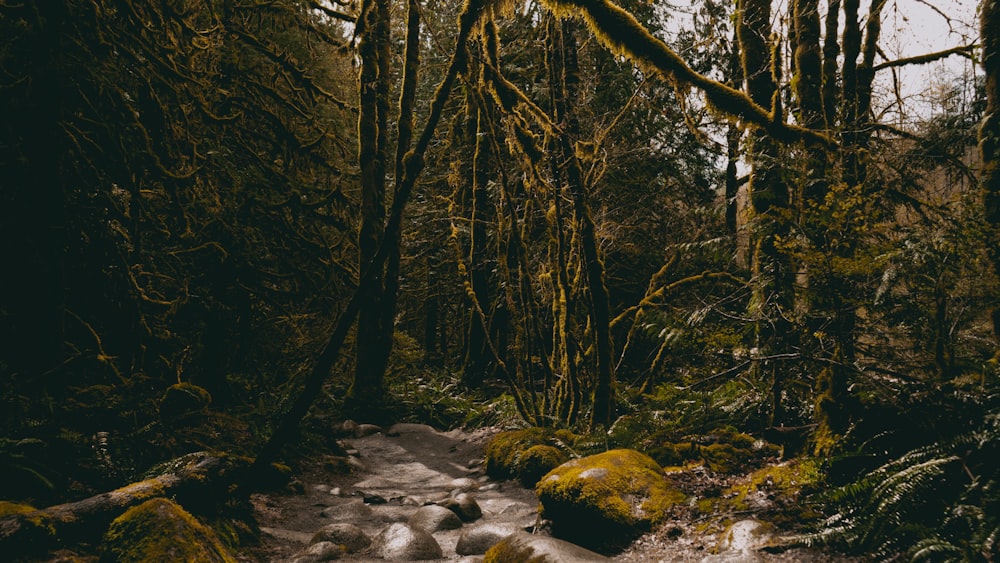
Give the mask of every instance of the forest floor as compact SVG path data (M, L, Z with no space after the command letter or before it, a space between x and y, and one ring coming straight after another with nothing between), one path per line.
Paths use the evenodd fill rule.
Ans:
M287 562L307 547L315 531L335 521L351 521L373 538L387 523L405 521L420 505L439 500L460 489L469 491L483 510L483 522L508 525L545 534L545 527L538 528L537 501L535 494L515 481L495 482L485 477L482 464L484 446L495 430L438 432L425 425L403 424L364 437L344 440L351 457L321 456L302 464L295 477L295 492L256 494L252 500L262 531L261 544L242 551L240 557L243 562ZM795 549L773 554L758 548L762 538L745 534L741 545L739 532L733 544L722 542L723 524L704 520L694 521L681 515L635 541L611 560L639 562L762 562L771 561L828 562L857 560L816 550ZM434 533L445 554L441 561L481 561L481 557L462 558L454 551L462 529ZM377 561L362 554L348 554L343 559Z

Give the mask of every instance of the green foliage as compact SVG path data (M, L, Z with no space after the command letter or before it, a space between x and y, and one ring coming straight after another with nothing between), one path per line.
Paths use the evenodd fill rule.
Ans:
M925 444L898 455L852 482L819 496L833 512L817 533L801 538L806 542L838 545L882 559L904 555L915 561L988 561L1000 555L1000 472L995 461L1000 454L1000 401L994 391L986 391L984 408L971 408L973 416L964 416L964 423L974 428L939 437Z

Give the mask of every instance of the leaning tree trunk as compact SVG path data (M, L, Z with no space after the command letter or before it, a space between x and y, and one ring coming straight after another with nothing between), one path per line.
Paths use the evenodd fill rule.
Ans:
M11 560L43 554L59 546L72 546L84 542L92 542L102 536L112 521L130 508L157 497L175 498L180 505L205 506L215 502L221 504L230 499L232 487L244 477L249 464L246 458L200 452L183 456L164 465L164 472L152 478L82 500L0 518L0 553Z

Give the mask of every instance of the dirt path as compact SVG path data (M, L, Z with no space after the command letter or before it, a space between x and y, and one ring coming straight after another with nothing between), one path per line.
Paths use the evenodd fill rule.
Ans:
M469 491L483 511L483 522L511 524L521 528L531 528L535 523L537 502L534 493L512 482L500 483L490 481L483 474L482 463L483 447L493 432L487 430L438 432L425 425L399 424L385 431L359 438L345 440L347 446L358 453L349 461L355 466L348 475L326 470L321 465L297 476L304 488L301 494L273 495L255 495L253 499L262 531L262 545L243 554L245 561L286 561L306 547L316 530L342 517L329 518L323 514L351 512L362 502L371 509L371 514L360 514L350 520L373 538L387 523L406 521L421 505L444 499L458 490ZM445 555L444 561L461 560L454 551L461 529L434 533ZM328 459L326 466L343 466L344 460ZM343 560L368 560L361 555L346 555Z
M258 494L253 497L257 517L263 531L261 544L240 554L244 562L287 562L307 547L316 531L333 522L348 522L358 525L371 539L390 523L404 522L421 506L445 499L463 490L477 501L484 515L476 523L492 523L533 531L537 523L537 500L533 492L514 482L494 482L485 477L482 465L483 449L494 430L438 432L426 425L400 424L362 437L344 440L351 458L328 458L296 476L302 486L298 494ZM778 554L767 553L739 543L738 537L719 554L720 531L700 522L673 521L640 538L626 551L614 557L614 561L700 563L793 561L802 562L826 562L851 560L813 550L795 550ZM481 562L481 557L461 557L454 550L463 529L433 533L445 556L437 561ZM340 559L359 561L384 561L360 554L347 554ZM348 465L352 471L343 473Z

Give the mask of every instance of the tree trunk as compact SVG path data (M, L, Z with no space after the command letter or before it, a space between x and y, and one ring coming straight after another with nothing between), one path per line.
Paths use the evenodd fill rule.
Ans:
M1000 278L1000 3L990 0L983 0L980 7L980 25L982 52L982 62L985 75L985 88L987 99L987 105L984 118L980 126L978 134L982 164L980 181L983 193L985 216L988 231L986 243L996 276ZM991 312L993 323L994 337L999 348L993 360L1000 360L1000 307L995 307Z
M783 402L786 368L772 356L787 351L792 330L791 316L793 311L793 272L787 256L777 248L776 241L788 233L787 217L791 214L788 189L782 179L780 146L762 130L756 129L750 134L749 158L752 168L749 188L751 204L754 215L751 236L753 252L751 259L754 288L750 312L756 323L756 359L753 367L758 376L770 382L771 408L767 423L771 426L778 426L784 423ZM777 117L779 95L772 72L778 68L777 62L767 56L772 50L769 45L771 9L769 0L741 0L739 7L738 35L748 96L759 105L771 105Z
M362 200L358 240L360 269L366 268L384 241L387 140L389 29L389 8L387 0L365 0L362 6L362 34L359 42L360 74L360 100L358 129L359 141L359 158ZM386 338L383 305L385 286L384 264L370 275L370 283L359 286L362 301L356 336L356 368L354 380L348 395L349 409L377 409L384 396L384 378L391 346L391 331Z
M471 235L469 260L472 289L480 305L484 307L491 307L490 276L490 261L488 257L487 227L492 221L492 204L488 192L488 183L490 175L491 143L489 138L488 113L479 101L479 95L472 94L468 110L472 123L469 141L474 143L471 176L469 184L471 195ZM465 385L475 389L481 385L488 369L489 359L487 328L473 317L470 321L468 330L462 380Z

